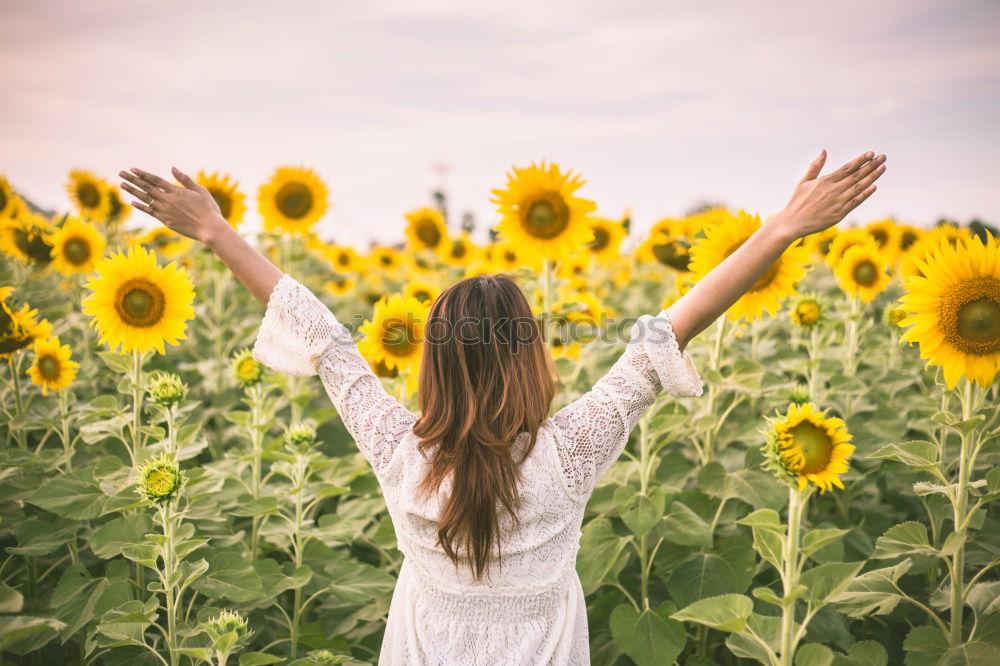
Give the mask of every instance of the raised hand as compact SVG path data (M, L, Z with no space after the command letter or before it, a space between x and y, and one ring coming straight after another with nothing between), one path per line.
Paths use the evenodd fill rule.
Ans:
M155 175L133 167L130 172L122 171L118 174L128 182L121 183L121 187L139 200L130 202L134 207L156 218L169 228L185 236L204 242L220 224L227 224L221 214L220 208L207 189L176 168L171 169L181 186L175 185Z
M825 229L837 223L877 190L874 182L885 172L885 154L875 155L870 151L850 161L832 173L819 177L826 160L826 153L824 149L809 167L805 175L797 185L786 207L776 215L795 237L802 237Z

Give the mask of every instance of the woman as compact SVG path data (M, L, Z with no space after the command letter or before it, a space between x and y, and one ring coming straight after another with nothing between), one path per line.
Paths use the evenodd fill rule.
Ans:
M131 203L181 234L205 242L267 309L253 350L256 358L275 370L300 375L317 375L380 482L404 559L389 611L379 664L589 664L588 628L584 596L575 566L585 506L597 482L623 451L632 428L662 389L676 396L700 396L703 383L685 348L689 340L727 310L796 239L834 225L875 191L874 181L884 172L885 155L863 154L830 175L818 177L827 157L823 150L794 190L788 205L679 300L657 316L643 315L632 329L632 341L614 365L585 395L548 418L554 391L548 353L524 293L504 275L465 278L443 292L431 307L419 380L420 417L389 397L343 326L312 293L257 252L223 218L208 191L174 168L180 187L145 171L121 172L123 188L140 200Z

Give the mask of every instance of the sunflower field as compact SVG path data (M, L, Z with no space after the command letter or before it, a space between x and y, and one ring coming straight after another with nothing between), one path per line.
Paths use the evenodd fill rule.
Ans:
M636 427L624 454L601 481L588 506L577 567L587 598L593 664L920 666L1000 663L1000 401L1000 244L988 228L941 224L929 229L885 219L837 226L795 242L749 292L687 347L706 385L699 397L661 396ZM2 664L221 665L375 664L401 556L377 481L315 378L280 375L258 364L251 350L264 311L206 248L134 215L115 185L86 170L69 173L67 211L50 217L19 197L8 180L0 177L0 658ZM628 217L602 217L581 192L581 177L544 162L514 169L492 194L498 213L489 244L478 243L435 205L405 213L406 238L362 250L317 236L331 202L322 177L308 168L282 167L249 200L239 183L226 174L199 173L227 221L242 230L251 204L264 222L253 241L281 268L309 286L356 335L360 349L391 393L415 410L421 321L438 291L464 276L504 271L524 286L541 320L562 382L555 409L585 393L622 352L633 318L667 307L768 221L744 210L713 209L659 221L639 235ZM413 330L397 330L403 314Z

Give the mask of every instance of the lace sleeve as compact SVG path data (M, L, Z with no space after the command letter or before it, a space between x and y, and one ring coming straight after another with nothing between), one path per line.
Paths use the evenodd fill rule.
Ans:
M571 495L582 501L587 499L598 481L620 455L627 443L629 434L660 391L664 390L677 397L702 396L703 388L702 380L687 351L681 352L668 315L664 309L658 316L643 315L632 328L630 341L625 350L612 367L594 386L590 391L558 412L552 419L557 431L556 446L566 485Z
M319 375L326 391L363 454L378 475L389 461L398 443L416 421L415 416L387 394L381 382L358 351L348 329L338 322L333 313L307 288L285 273L271 292L265 314L253 348L254 358L268 367L285 373L303 376Z

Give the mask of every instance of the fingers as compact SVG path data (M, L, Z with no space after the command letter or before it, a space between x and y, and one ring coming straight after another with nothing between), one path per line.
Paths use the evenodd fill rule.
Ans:
M849 212L861 204L865 200L875 192L877 188L875 184L871 184L858 194L849 200L845 214Z
M870 151L849 162L834 172L830 176L831 180L836 181L840 181L849 176L855 171L867 162L872 159L874 153Z
M151 203L153 200L153 196L133 186L126 182L122 182L121 186L125 191L147 204Z
M148 214L155 217L153 210L149 206L144 204L137 201L131 201L130 204L139 210Z
M171 192L176 190L176 186L172 184L160 177L137 168L132 168L131 171L142 181L147 184L166 192ZM150 187L145 187L143 188L149 191Z
M119 176L126 180L145 195L151 198L164 194L163 190L145 181L136 175L125 171L120 171Z
M883 174L886 169L885 165L881 163L885 160L883 155L881 160L873 160L863 168L858 170L854 176L844 181L846 184L845 191L848 196L855 196L863 191Z
M810 165L805 175L800 182L805 182L817 178L825 163L827 154L824 148L819 155Z
M187 188L190 189L199 189L200 187L192 178L175 167L172 167L172 172L179 182Z

